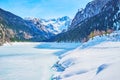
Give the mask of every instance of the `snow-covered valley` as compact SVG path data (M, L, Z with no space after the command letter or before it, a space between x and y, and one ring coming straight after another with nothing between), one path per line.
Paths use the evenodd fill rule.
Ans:
M0 80L120 80L120 70L119 72L120 66L120 0L51 0L19 0L17 3L13 0L1 0L0 3Z
M58 55L67 51L75 48L81 44L67 43L23 43L18 42L20 43L5 44L4 46L0 46L0 80L50 80L53 73L52 69L51 68L53 65L58 59ZM73 46L68 46L71 45Z
M0 80L114 80L112 79L119 80L120 78L120 71L119 73L120 65L120 35L120 31L116 31L108 35L97 36L84 43L80 44L81 43L46 43L37 43L31 42L33 43L27 42L21 42L17 43L17 42L9 44L5 44L2 46L0 46Z

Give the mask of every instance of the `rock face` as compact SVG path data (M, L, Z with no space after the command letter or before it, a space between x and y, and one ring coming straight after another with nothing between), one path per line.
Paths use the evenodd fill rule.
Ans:
M102 9L108 1L112 1L110 0L93 0L93 1L88 3L85 8L86 9L83 9L79 10L72 21L71 26L71 28L74 28L76 26L82 21L88 18L90 18L98 14L102 11Z
M120 30L120 0L96 0L94 1L93 1L87 4L86 8L78 12L73 20L71 25L68 31L60 34L56 36L56 37L51 40L54 40L60 42L64 41L65 42L84 42L95 36L99 35L108 34L116 30ZM91 8L92 5L93 7L93 3L94 3L96 7ZM82 15L87 15L87 17L85 17ZM97 9L98 7L98 11ZM87 13L88 12L90 13Z

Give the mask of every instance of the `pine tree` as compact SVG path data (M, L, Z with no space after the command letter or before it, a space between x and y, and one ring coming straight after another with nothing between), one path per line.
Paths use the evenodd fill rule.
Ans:
M92 31L89 36L89 38L92 38L93 40L94 35L94 31Z
M0 45L2 45L5 41L5 35L4 31L3 26L4 25L0 24Z

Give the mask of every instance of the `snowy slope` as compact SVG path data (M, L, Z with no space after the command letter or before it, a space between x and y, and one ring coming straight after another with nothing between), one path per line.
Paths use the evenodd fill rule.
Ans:
M89 41L85 43L76 49L67 53L55 64L53 69L57 71L56 72L54 76L53 75L53 80L120 80L120 71L119 73L120 65L120 32L115 32L111 34L106 36L100 37L99 36L95 37L92 41L92 39Z

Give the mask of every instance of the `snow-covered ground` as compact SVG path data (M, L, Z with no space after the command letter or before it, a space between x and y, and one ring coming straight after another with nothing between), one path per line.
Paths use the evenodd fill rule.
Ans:
M18 43L4 44L4 46L0 46L0 80L50 80L51 76L52 76L53 72L51 69L51 68L53 65L58 59L59 58L55 55L57 54L57 56L59 52L59 56L61 52L65 52L69 50L73 49L80 45L81 44L67 43L20 43L20 42ZM71 45L73 46L68 46Z
M120 66L120 31L116 32L113 32L113 33L109 35L97 36L87 42L82 44L78 43L12 43L12 45L8 44L3 45L5 46L0 46L0 80L114 80L120 80L120 70L119 72ZM56 72L52 71L55 70Z
M68 52L65 54L63 54L62 58L54 65L53 69L57 71L56 72L53 77L53 80L120 80L120 70L119 72L120 66L120 34L115 32L111 34L106 36L105 35L101 37L97 36L92 40L92 39L87 42L83 44L79 47L72 51Z

